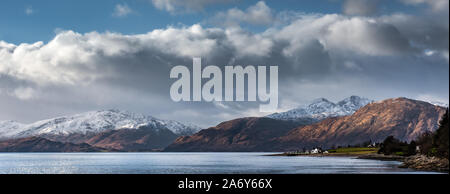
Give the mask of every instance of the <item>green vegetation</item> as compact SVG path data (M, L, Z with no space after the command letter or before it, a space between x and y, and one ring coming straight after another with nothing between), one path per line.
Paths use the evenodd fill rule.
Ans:
M328 150L328 151L330 154L339 155L339 154L346 155L357 155L368 154L372 154L377 153L379 148L371 147L348 147L344 148L340 148Z
M434 156L442 158L448 158L449 156L449 127L448 108L442 119L440 120L439 127L434 133L427 133L422 135L417 141L417 143L420 147L420 153L429 156Z
M437 157L442 158L449 158L449 129L448 120L449 122L448 113L448 108L446 112L443 116L439 123L439 127L434 133L428 132L421 135L416 141L412 141L408 144L407 142L402 142L392 136L387 137L384 141L380 146L378 153L388 155L392 155L409 156L414 155L418 152L424 155Z
M379 151L378 149L378 153L382 153L386 155L394 155L405 156L409 155L408 149L409 150L410 150L409 145L407 142L402 142L392 136L388 136L383 142L381 145ZM412 153L415 154L415 153L416 152Z

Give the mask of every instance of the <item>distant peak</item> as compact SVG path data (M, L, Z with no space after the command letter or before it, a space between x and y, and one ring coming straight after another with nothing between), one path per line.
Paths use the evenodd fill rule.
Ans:
M334 103L325 98L318 98L312 101L310 104L301 106L297 108L284 112L268 115L268 117L277 119L288 120L303 118L310 118L314 119L319 120L330 117L350 115L360 108L372 102L373 101L359 96L353 95L337 103Z
M366 98L354 95L351 96L346 98L343 100L357 101L362 99L366 99Z
M344 104L349 102L353 104L362 104L360 103L366 104L372 102L372 100L370 100L367 98L354 95L351 96L342 100L337 103L340 104Z
M330 103L330 101L328 99L324 98L318 98L314 100L313 100L311 104L321 103L322 102L326 102Z
M351 95L353 96L348 97L348 99L353 100L359 100L363 98L359 96Z
M90 111L91 112L80 113L81 115L86 114L95 113L93 114L107 115L111 114L116 115L120 115L134 117L142 117L153 118L153 117L138 113L136 113L124 110L116 109L105 109L107 110Z
M127 111L125 111L118 109L107 109L103 110L99 110L95 112L102 113L106 112L119 113L127 113Z
M124 112L119 109L108 109L105 111L114 112Z

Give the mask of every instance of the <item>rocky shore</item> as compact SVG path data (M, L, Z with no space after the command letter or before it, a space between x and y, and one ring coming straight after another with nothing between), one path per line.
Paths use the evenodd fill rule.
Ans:
M409 168L422 171L430 171L445 172L449 172L449 160L444 158L430 157L423 155L416 155L407 157L403 156L394 155L374 154L364 154L356 156L359 159L369 159L389 161L399 161L404 162L398 167L403 168ZM278 154L272 154L266 156L310 156L314 157L339 156L355 156L355 154L332 154L334 153L326 154L295 154L282 153Z
M404 168L410 168L418 170L430 171L449 172L449 160L445 158L429 157L422 155L415 155L406 158L403 160L403 164L399 167Z
M428 157L424 155L416 155L407 157L401 156L392 155L376 154L370 154L366 155L361 155L356 158L363 159L388 160L392 160L404 162L398 167L403 168L409 168L417 170L426 171L428 171L449 172L449 160L444 158L430 157Z

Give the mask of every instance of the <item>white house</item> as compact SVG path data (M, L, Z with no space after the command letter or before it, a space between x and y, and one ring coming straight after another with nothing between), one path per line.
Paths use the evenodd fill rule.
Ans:
M313 148L315 149L312 149L310 153L312 154L316 154L319 153L319 149L317 148Z

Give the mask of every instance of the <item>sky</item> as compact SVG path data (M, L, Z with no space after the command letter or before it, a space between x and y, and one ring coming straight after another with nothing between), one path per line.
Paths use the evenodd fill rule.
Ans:
M279 69L279 111L288 110L322 97L336 102L351 95L356 95L376 100L403 96L414 99L449 103L449 0L328 0L308 1L286 0L281 1L235 0L71 0L64 1L48 0L5 0L0 2L0 120L14 120L27 123L43 119L89 111L115 108L150 115L160 118L193 123L205 127L215 125L223 121L246 116L262 116L268 113L259 112L259 103L249 102L173 102L170 98L169 89L174 80L168 78L170 69L177 65L191 66L193 57L201 57L204 64L221 66L230 65L277 65Z

